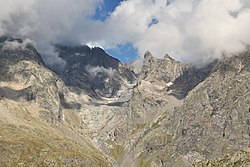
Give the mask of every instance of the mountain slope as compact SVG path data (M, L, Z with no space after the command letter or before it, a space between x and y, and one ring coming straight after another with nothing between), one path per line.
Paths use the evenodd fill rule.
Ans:
M1 73L0 88L0 124L1 128L0 139L0 166L63 166L67 165L84 166L111 166L106 158L99 150L95 148L88 136L82 135L79 129L84 129L78 116L73 110L64 108L62 104L62 92L67 98L67 89L57 75L45 67L43 62L40 56L31 44L26 44L21 40L5 38L0 45L0 69ZM64 100L65 104L67 99Z
M2 100L0 103L0 124L1 128L0 137L0 166L93 166L110 166L110 164L102 153L94 147L92 143L88 141L86 137L81 135L70 128L70 126L65 122L61 123L58 125L52 125L45 122L40 118L41 116L42 109L36 105L28 103L24 103L22 104L7 100ZM70 120L71 124L76 120Z
M146 134L141 140L138 150L143 150L138 153L138 160L139 164L147 166L180 166L184 165L188 166L197 161L219 157L227 153L231 153L237 150L241 150L250 146L249 125L250 116L249 114L250 96L249 87L250 83L249 58L249 52L226 59L217 65L212 73L201 83L192 90L184 100L182 105L171 112L167 111L160 116L155 122L157 124L156 128L149 131L145 130Z
M46 67L40 55L29 42L11 38L1 37L0 42L0 123L2 129L0 133L0 166L7 166L125 166L189 166L193 164L206 166L210 165L247 164L249 160L247 151L250 146L250 116L249 112L250 102L250 62L249 51L220 61L216 61L203 68L198 68L178 62L167 55L162 59L156 59L149 51L145 54L141 70L136 70L137 75L133 71L133 65L124 65L108 55L100 48L91 49L86 46L68 46L56 45L58 54L67 63L65 67L52 71ZM240 160L235 158L241 156Z

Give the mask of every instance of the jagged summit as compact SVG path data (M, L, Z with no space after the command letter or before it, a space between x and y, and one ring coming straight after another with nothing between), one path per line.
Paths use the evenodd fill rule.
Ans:
M174 62L172 61L176 61L176 60L172 58L169 54L167 54L164 56L164 60L168 60Z
M133 72L129 70L117 59L110 56L102 49L97 47L92 49L87 46L79 46L73 47L57 45L57 51L62 59L66 61L67 65L64 70L58 73L62 78L68 86L70 86L83 89L87 93L94 97L111 97L124 96L118 93L125 89L129 89L132 85L136 83L136 77Z
M191 66L187 64L184 64L174 59L167 54L165 55L163 59L158 59L154 57L153 56L150 52L146 52L144 57L142 69L140 73L139 78L151 82L161 82L164 86L168 85L168 88L166 88L166 91L171 94L179 98L183 99L188 93L191 90L205 79L206 79L216 65L217 61L213 62L202 68L196 68L195 66Z
M118 69L119 65L121 62L117 59L112 57L106 53L105 52L102 48L97 47L91 48L86 45L73 46L69 46L61 45L57 44L59 45L56 45L56 50L59 54L60 57L67 61L68 65L71 66L75 63L76 63L80 62L81 64L95 66L102 66L105 68L109 68Z
M153 57L152 53L150 51L146 51L144 55L144 59L152 59Z

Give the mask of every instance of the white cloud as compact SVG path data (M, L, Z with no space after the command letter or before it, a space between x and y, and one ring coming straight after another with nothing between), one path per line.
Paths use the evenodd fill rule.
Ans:
M98 42L89 42L84 45L86 45L91 48L93 48L98 47L104 49L102 46L104 44L101 44L106 42L100 42L102 43Z
M34 41L40 52L53 55L53 48L49 45L58 42L71 43L87 43L101 46L107 49L129 42L133 44L139 51L142 56L147 49L158 57L163 57L167 52L175 59L196 62L206 62L214 58L220 58L223 53L233 53L243 51L246 44L250 44L250 0L127 0L122 2L115 10L104 22L91 20L90 16L94 14L96 8L104 0L27 0L23 1L19 0L0 0L0 34L8 34L15 36L27 37ZM56 55L52 58L47 58L51 63L58 61ZM152 19L158 21L151 25Z
M23 42L12 40L14 41L6 41L3 43L2 50L25 50L28 45L32 43L29 39L24 40Z
M51 65L55 63L58 65L66 63L60 59L54 51L52 44L59 42L67 34L72 32L82 20L86 19L94 13L97 6L103 0L0 0L0 35L8 35L14 37L28 38L34 41L34 45L43 55L47 64Z
M85 68L92 78L92 79L96 77L98 73L104 73L111 77L112 76L115 74L116 70L111 68L106 68L102 66L93 66L87 65Z
M106 22L106 26L113 31L109 33L104 33L111 37L104 37L109 45L128 41L134 43L134 46L138 48L141 55L148 50L152 51L157 57L161 57L168 53L172 56L180 60L196 62L206 62L214 58L220 58L223 53L234 53L242 51L245 49L245 44L250 44L250 0L173 0L168 6L166 0L159 0L155 1L151 0L130 0L122 2L111 15L109 19ZM152 18L156 18L159 22L149 27Z

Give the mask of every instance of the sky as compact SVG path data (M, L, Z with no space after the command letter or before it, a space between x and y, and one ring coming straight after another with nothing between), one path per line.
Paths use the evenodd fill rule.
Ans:
M113 56L114 57L118 58L121 62L125 63L133 61L139 58L139 54L136 48L133 47L133 44L128 42L128 43L118 45L114 48L104 50L108 53L108 54ZM96 12L92 19L101 21L105 21L115 9L118 5L119 6L122 1L123 0L104 0L102 4L96 9Z
M98 20L104 21L107 17L108 19L108 17L122 1L123 0L103 0L103 2L97 7L95 15L92 17L93 19Z
M73 45L86 44L90 46L99 46L105 49L106 52L113 56L118 58L123 62L128 62L143 56L146 51L150 51L156 57L161 58L168 54L177 60L188 63L199 64L205 64L215 59L220 59L224 56L229 56L246 50L246 46L250 46L250 0L126 0L122 1L116 0L12 0L0 0L0 35L7 35L27 39L32 42L49 65L59 65L65 63L58 56L54 48L54 44L59 43Z

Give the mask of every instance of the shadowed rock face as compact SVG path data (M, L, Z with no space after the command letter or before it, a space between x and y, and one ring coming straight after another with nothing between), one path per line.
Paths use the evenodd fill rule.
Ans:
M115 97L120 96L118 92L127 89L132 85L136 83L136 78L133 72L129 71L120 61L108 55L100 48L92 48L92 49L87 46L80 46L72 47L57 45L57 50L60 57L64 59L67 63L67 65L63 71L58 71L58 73L62 78L68 86L70 86L87 90L86 93L90 93L94 97L98 96L103 97Z
M191 90L193 90L196 86L202 82L213 72L214 68L218 63L218 62L216 59L215 61L209 64L204 67L198 68L191 66L187 66L180 76L174 80L173 85L170 86L169 90L171 90L171 94L172 94L178 98L180 99L184 99L188 94Z
M81 65L100 66L107 68L118 69L120 64L121 64L119 60L108 55L108 53L107 55L103 49L97 47L93 48L92 49L85 45L83 46L74 46L70 47L70 46L57 45L57 50L59 53L60 57L61 57L66 60L69 66L79 63L81 63Z

